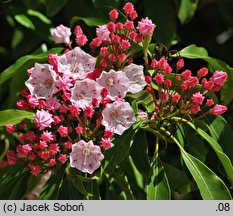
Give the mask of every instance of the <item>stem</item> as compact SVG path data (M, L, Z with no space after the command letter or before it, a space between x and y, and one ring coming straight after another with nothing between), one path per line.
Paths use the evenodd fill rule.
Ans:
M155 153L156 164L158 165L158 161L159 151L159 138L157 135L156 140Z

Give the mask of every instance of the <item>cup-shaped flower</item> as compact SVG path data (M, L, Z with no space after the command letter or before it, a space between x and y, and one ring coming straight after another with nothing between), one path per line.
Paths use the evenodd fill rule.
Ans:
M115 100L118 96L125 97L125 95L127 92L130 86L130 81L122 71L117 71L111 70L108 72L103 71L101 75L97 80L98 84L107 89L110 95L111 100Z
M152 23L152 20L148 19L148 17L146 17L146 18L141 20L141 21L138 22L138 24L137 28L141 34L147 36L151 36L153 33L155 26L156 25Z
M100 101L101 100L101 96L100 91L101 93L102 88L98 83L93 80L87 79L83 80L80 80L76 81L74 88L71 91L71 102L76 103L79 107L83 109L88 106L91 106L92 104L92 99L95 98Z
M53 36L53 41L56 43L63 43L67 45L71 44L70 43L71 29L62 25L60 25L56 27L53 33L52 38Z
M35 114L34 118L34 122L39 128L39 130L42 130L47 127L51 127L51 123L54 121L51 114L49 112L42 110L37 110L37 112Z
M147 83L145 81L145 77L143 71L143 66L139 65L138 65L131 63L122 70L125 74L129 80L130 87L129 87L128 91L134 94L135 93L137 93L144 89Z
M62 73L66 74L74 78L75 79L82 79L86 78L89 73L93 72L94 68L95 68L96 58L93 57L82 50L81 48L77 47L72 50L66 53L59 57L58 61L58 71Z
M103 26L99 26L96 30L96 33L97 37L101 39L102 41L106 41L110 42L110 33L108 29L107 25L101 25Z
M134 113L129 103L127 102L120 101L116 101L110 104L107 104L102 113L103 119L102 118L102 123L105 127L106 131L107 130L113 131L112 132L120 135L126 130L132 126L136 119L135 118Z
M80 140L80 141L72 145L72 151L70 154L70 166L79 170L83 172L91 174L97 169L98 169L101 164L102 159L103 161L104 156L101 152L101 150L99 146L95 145L91 139L89 142L85 142L84 140Z
M56 73L51 65L47 64L40 64L36 63L34 68L32 68L32 73L29 78L25 83L25 84L29 90L31 95L35 96L39 99L47 99L53 96L58 90L55 83L56 83L57 74Z

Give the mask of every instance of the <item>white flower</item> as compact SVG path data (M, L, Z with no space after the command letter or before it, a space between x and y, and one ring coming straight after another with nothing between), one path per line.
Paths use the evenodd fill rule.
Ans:
M139 65L138 65L131 63L131 64L127 66L122 70L125 74L129 80L130 86L128 90L130 92L134 94L135 93L137 93L144 89L144 87L148 84L145 81L145 77L143 71L143 66Z
M129 103L128 102L116 101L115 102L111 104L107 104L103 111L102 110L102 114L103 120L102 118L102 123L105 127L106 131L107 130L113 131L112 132L120 135L126 130L130 127L132 126L136 119L135 118L134 113Z
M84 108L88 106L91 106L92 99L96 98L96 99L100 101L101 100L101 96L100 93L102 89L102 88L98 83L93 80L87 79L83 80L77 80L74 87L71 91L71 102L72 102L79 106L83 109Z
M108 72L102 72L101 76L96 80L99 85L100 83L100 85L108 90L110 94L110 98L113 100L115 100L118 96L125 97L126 94L130 86L130 81L122 71L117 71L111 70Z
M89 73L93 72L94 68L95 68L96 58L95 58L88 54L78 47L77 47L72 50L64 54L58 58L58 71L62 73L66 74L74 78L75 79L82 79L86 78Z
M32 72L29 78L25 83L25 84L29 90L31 95L33 95L40 99L47 99L53 96L58 90L55 84L57 75L52 66L48 64L40 64L36 63L34 68L31 69L31 73Z
M56 43L64 43L68 45L70 44L71 29L62 25L60 25L56 27L53 33L52 38L53 36L53 41Z

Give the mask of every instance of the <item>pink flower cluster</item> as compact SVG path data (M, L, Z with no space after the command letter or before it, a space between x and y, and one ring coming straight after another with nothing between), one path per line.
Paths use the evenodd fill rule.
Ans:
M132 63L127 66L121 71L116 71L112 70L108 72L95 68L96 59L83 51L77 47L60 56L51 53L48 58L49 64L40 64L36 63L34 67L28 70L29 79L25 82L26 88L22 92L22 99L17 102L18 109L29 110L35 113L33 122L22 122L18 125L8 125L6 128L9 133L17 133L19 141L15 151L8 151L7 155L9 164L15 164L17 160L22 159L27 161L32 174L36 175L40 173L45 172L60 163L65 163L70 157L71 167L75 167L83 172L91 174L99 167L104 157L102 150L106 150L113 147L113 134L121 135L126 130L133 125L136 120L130 104L123 99L127 92L139 92L146 86L145 78L143 74L143 67ZM96 73L100 76L89 76Z
M14 164L23 159L33 175L45 173L56 165L66 163L69 158L70 166L83 172L91 174L99 168L104 157L104 151L113 148L114 135L121 135L134 124L136 120L132 106L124 99L128 93L135 94L140 92L146 87L147 92L152 96L155 108L152 116L143 112L138 113L140 118L147 119L149 124L155 121L160 121L176 116L183 118L191 114L197 114L204 110L206 114L220 115L226 111L227 107L216 104L209 96L213 92L219 91L227 78L227 73L217 70L210 79L205 78L208 73L208 68L203 68L197 71L197 76L193 76L190 70L182 70L184 63L183 59L179 60L175 67L171 66L165 57L158 60L152 58L150 76L144 76L144 66L133 63L133 58L140 42L145 50L144 44L149 43L155 27L151 20L147 18L140 20L135 28L134 21L138 16L132 3L126 3L123 8L126 18L125 23L117 22L119 14L115 9L110 11L109 16L111 20L107 25L99 26L96 30L97 37L90 42L91 55L80 49L89 41L79 25L74 30L76 46L72 50L71 29L62 25L55 28L53 35L54 43L63 43L69 47L62 55L52 54L48 55L48 63L44 64L37 63L27 71L29 77L25 84L26 88L22 92L22 99L17 102L17 108L34 112L34 121L22 121L17 125L7 125L6 130L10 133L15 133L18 137L18 143L15 147L15 151L11 150L7 152L8 164ZM145 59L147 68L149 59ZM98 60L94 55L98 56Z
M146 89L148 93L152 96L155 107L154 113L152 117L152 121L159 119L168 119L177 116L184 118L191 114L198 114L200 115L196 118L200 118L207 114L211 114L217 116L223 114L227 110L226 106L215 104L214 100L210 98L211 93L218 92L226 81L227 77L227 73L220 71L215 71L213 75L208 79L205 77L209 74L208 68L204 67L197 71L197 76L193 76L191 71L186 69L186 70L181 71L184 66L184 62L182 58L178 60L176 67L172 68L169 64L166 58L162 58L159 60L153 59L151 63L152 72L152 76L146 76L145 80L148 84ZM152 86L156 85L158 89L157 94L154 91ZM174 69L175 73L171 73ZM195 121L195 118L191 119Z

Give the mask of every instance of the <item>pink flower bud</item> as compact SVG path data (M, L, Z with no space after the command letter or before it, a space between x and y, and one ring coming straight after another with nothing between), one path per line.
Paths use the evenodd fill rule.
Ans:
M68 135L69 131L68 132L68 127L67 127L60 125L58 129L58 131L61 137L66 137Z
M13 165L16 164L17 157L14 151L8 150L6 154L7 156L7 161L9 165Z
M208 73L208 68L204 67L202 68L197 71L197 75L199 79L206 76Z
M137 34L137 33L133 31L129 33L129 36L131 40L134 40L136 38Z
M176 64L177 69L179 70L183 68L184 66L184 62L183 58L180 58Z
M118 57L117 57L119 62L121 63L125 61L127 57L126 54L122 53L123 54L118 55Z
M154 25L151 20L146 17L147 18L143 19L140 21L138 23L137 29L139 30L140 34L147 36L151 36L153 33L155 27L155 23Z
M135 20L138 16L137 12L135 10L131 12L130 15L131 20Z
M60 163L64 164L67 160L67 156L64 154L60 154L59 158L58 159Z
M214 103L213 99L207 99L206 104L206 106L210 106L209 107L213 105L214 105Z
M164 75L162 74L157 74L154 78L154 79L158 85L161 85L164 81Z
M67 45L71 44L70 43L70 40L71 32L70 28L66 27L62 25L60 25L56 27L53 34L53 41L56 43L63 43Z
M188 80L191 76L192 72L189 70L184 70L186 71L182 72L182 79L184 80Z
M107 24L107 29L108 27L109 32L114 32L116 28L115 23L111 22Z
M177 93L173 95L172 96L172 101L176 103L178 103L180 99L181 96Z
M227 109L227 107L222 105L217 105L219 104L216 105L212 108L209 110L209 113L213 115L218 116L222 115Z
M124 12L128 15L130 15L134 10L134 5L131 3L129 2L125 4L123 8Z
M151 67L154 69L157 69L158 67L158 61L155 59L153 59L151 63Z
M104 87L101 91L101 93L100 93L103 98L105 98L108 94L109 93L107 89L105 88Z
M166 88L170 88L172 85L172 81L170 79L166 79L164 83L164 84Z
M227 76L228 76L226 72L220 71L215 71L211 79L212 80L213 80L215 84L217 84L221 86L226 82L227 78Z
M134 27L134 25L132 21L126 21L126 23L124 25L125 29L128 31L132 30Z
M118 14L117 10L114 9L110 11L109 14L109 18L113 21L117 20L118 18L119 12Z
M118 30L122 30L124 25L122 24L124 23L119 22L117 23L116 24L116 29Z
M76 36L79 35L83 34L82 28L78 25L75 27L74 33Z
M152 81L152 80L151 76L147 76L146 75L145 80L149 85Z
M94 109L92 107L88 106L84 109L84 116L87 117L91 118L92 117L94 113Z
M200 92L198 92L194 94L193 95L191 99L193 103L201 105L203 103L204 97Z
M107 47L101 47L100 51L100 55L103 57L106 57L108 55L108 51Z
M6 131L9 133L14 133L16 130L15 126L13 124L10 124L6 125Z
M79 126L75 128L76 133L78 134L82 134L83 132L83 127L81 126Z
M84 46L87 42L88 41L87 37L83 34L79 35L76 35L76 43L79 47Z

